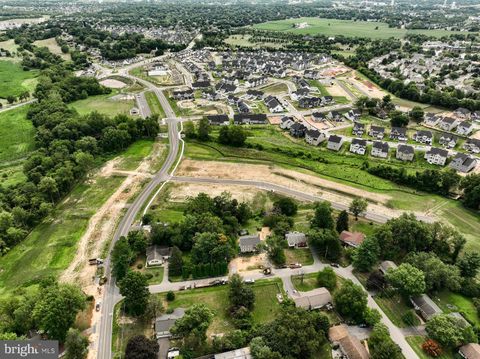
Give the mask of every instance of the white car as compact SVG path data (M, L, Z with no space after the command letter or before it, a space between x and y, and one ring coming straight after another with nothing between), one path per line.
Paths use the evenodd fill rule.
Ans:
M253 279L245 279L244 282L246 284L251 284L255 283L255 280Z

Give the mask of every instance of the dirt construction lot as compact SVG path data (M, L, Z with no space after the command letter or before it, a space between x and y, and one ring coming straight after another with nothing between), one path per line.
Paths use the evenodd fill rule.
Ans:
M361 196L374 203L369 203L369 211L380 214L386 214L392 216L399 216L402 212L388 208L384 205L392 198L390 196L382 194L369 192L311 175L275 166L259 165L213 161L206 161L184 160L179 167L176 176L184 176L210 178L218 178L244 180L262 181L271 183L313 195L321 196L323 200L349 205L354 196Z

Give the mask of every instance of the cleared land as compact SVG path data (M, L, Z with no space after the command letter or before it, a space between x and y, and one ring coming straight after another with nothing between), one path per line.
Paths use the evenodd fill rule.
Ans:
M9 96L17 96L26 91L32 92L36 85L36 78L39 72L36 70L24 71L20 64L6 60L0 60L0 98L5 98Z
M24 106L6 111L0 113L0 163L16 160L17 159L26 156L26 154L34 149L34 129L31 121L26 119L26 115L28 111L28 106Z
M366 37L374 39L386 39L391 37L402 38L409 34L423 34L438 37L459 33L466 34L465 32L458 32L443 30L413 30L390 28L387 23L377 22L343 20L318 18L312 17L303 17L305 18L290 19L274 21L253 25L254 28L264 30L290 32L297 34L307 34L314 35L319 34L327 36L334 36L341 35L349 37ZM295 27L295 24L307 23L307 27L299 28Z
M61 56L63 60L71 60L71 57L69 53L63 53L55 38L47 38L49 39L39 40L34 42L34 46L35 45L39 47L47 47L50 52L57 55Z
M128 115L132 107L134 107L134 99L123 99L116 97L123 95L108 94L106 95L101 95L88 97L87 99L76 101L70 104L69 107L73 108L81 115L85 115L91 112L95 111L104 114L112 116L119 114L123 114Z

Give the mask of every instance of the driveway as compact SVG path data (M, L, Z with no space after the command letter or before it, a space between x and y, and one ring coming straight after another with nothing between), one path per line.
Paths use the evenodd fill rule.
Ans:
M168 338L161 338L159 339L158 340L159 347L158 358L161 359L165 359L167 356L168 350L170 347L170 342Z

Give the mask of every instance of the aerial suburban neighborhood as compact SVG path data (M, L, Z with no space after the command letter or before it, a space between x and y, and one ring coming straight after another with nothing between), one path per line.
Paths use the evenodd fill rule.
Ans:
M36 357L39 351L53 358L82 359L377 359L480 358L480 2L476 0L439 1L289 0L250 1L124 0L2 0L0 10L0 358Z

